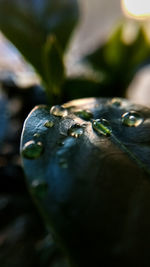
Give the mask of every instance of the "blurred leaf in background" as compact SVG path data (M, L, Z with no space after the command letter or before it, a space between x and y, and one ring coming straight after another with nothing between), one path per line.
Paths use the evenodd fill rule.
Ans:
M55 37L51 35L47 40L44 46L43 51L43 64L45 71L45 78L48 85L50 86L52 93L51 95L55 96L55 95L61 98L61 87L63 83L65 75L65 69L63 61L63 57L61 51L61 49ZM52 99L50 99L50 102L52 102Z
M129 27L132 25L127 25L127 22L123 22L117 28L104 44L100 46L97 50L90 54L86 56L85 60L92 65L91 66L104 75L105 78L99 87L101 96L125 96L126 89L133 78L137 70L144 65L150 63L150 43L142 26L142 24L135 22L134 27L134 33L133 30L130 34L130 37L126 38L125 35L125 26Z
M58 41L61 50L64 51L67 45L71 34L78 20L79 14L78 6L76 0L55 0L51 1L45 0L33 0L29 1L23 0L0 0L0 28L5 35L20 51L23 55L34 67L41 76L46 83L47 87L47 80L45 66L42 59L43 55L43 49L50 35L53 35Z
M97 72L97 78L89 76L88 72L84 75L80 73L74 77L70 77L66 76L64 59L63 56L72 32L79 18L79 11L78 4L76 0L49 1L33 0L30 3L24 0L15 0L11 1L5 0L0 0L0 27L3 32L21 52L25 57L34 67L41 76L44 82L45 89L47 90L47 95L51 104L66 101L70 99L91 96L125 96L126 90L138 69L149 62L150 54L150 42L149 42L141 22L134 22L135 30L130 34L133 38L129 41L124 37L128 22L124 21L117 27L106 41L95 51L90 53L81 60L81 64L83 63L93 70L93 74Z

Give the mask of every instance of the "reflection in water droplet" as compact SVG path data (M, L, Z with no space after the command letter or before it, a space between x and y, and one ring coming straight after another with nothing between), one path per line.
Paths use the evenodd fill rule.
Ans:
M125 113L122 115L122 122L125 126L132 127L136 127L140 125L142 122L143 124L144 119L143 118L138 112L134 111L130 111Z
M107 136L111 135L112 130L110 125L108 121L104 119L96 119L98 120L93 120L92 125L94 130L103 135Z
M111 101L111 103L112 105L117 107L121 106L121 99L119 98L113 98Z
M65 169L68 168L68 163L66 159L65 158L61 158L60 157L59 162L60 167Z
M46 194L48 190L48 184L44 181L34 180L31 185L32 186L32 190L33 194L37 195L36 196L36 197L43 198Z
M22 153L23 157L27 158L28 159L35 159L40 157L43 151L44 150L43 145L41 142L37 142L37 143L34 141L32 140L28 142L23 146Z
M52 128L54 126L54 122L52 121L46 121L44 124L45 127L48 128Z
M55 115L53 116L64 117L68 115L68 113L67 109L63 108L62 106L56 105L57 106L53 106L50 110L50 114Z
M92 118L93 118L93 114L88 110L82 110L75 112L76 115L83 119L88 121L89 120Z
M75 125L72 125L70 129L68 131L68 135L73 137L76 138L80 137L83 133L84 132L82 127L78 124L73 124Z

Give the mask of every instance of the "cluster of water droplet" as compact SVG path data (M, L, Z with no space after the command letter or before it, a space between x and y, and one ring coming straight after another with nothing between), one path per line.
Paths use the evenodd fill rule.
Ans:
M110 124L106 119L102 118L94 120L93 118L93 114L88 110L80 110L76 112L75 113L75 114L84 120L92 122L92 126L95 131L99 134L101 134L105 136L110 136L112 132L112 128ZM36 159L40 157L44 150L43 145L41 142L32 140L30 141L29 141L23 146L22 153L23 156L28 159ZM124 113L121 118L122 124L125 126L132 127L136 127L143 123L144 119L143 118L137 111L131 110L131 111ZM68 135L72 137L77 138L81 136L84 132L83 125L77 124L73 124L68 130ZM51 114L58 117L64 117L68 115L68 110L64 108L61 106L53 106L50 110L50 114ZM111 104L116 107L119 107L121 104L121 100L118 98L114 98L111 100ZM45 128L51 128L54 126L54 122L51 120L49 120L44 123ZM64 167L66 163L63 163L62 163L62 165L64 164Z
M73 142L76 143L75 138L78 138L84 134L84 125L82 125L75 123L68 130L68 136L65 141L60 143L62 147L58 153L58 162L59 166L63 169L68 169L68 160L65 156L72 146ZM76 112L75 111L75 115L86 121L90 121L92 125L93 129L98 135L102 135L108 137L112 135L113 136L112 132L112 128L109 121L104 118L93 119L93 114L88 110L80 110ZM44 151L44 147L42 142L38 141L40 136L40 133L35 133L33 137L36 140L31 140L24 144L22 151L23 157L30 160L37 159L41 156ZM124 126L129 127L138 127L143 123L144 119L139 112L132 110L122 114L121 118L121 122ZM46 194L48 189L48 184L44 181L39 179L35 179L31 184L33 193L39 198L43 198ZM69 111L61 106L53 106L50 110L50 114L51 114L57 117L66 117ZM118 97L111 100L111 105L116 108L121 106L121 101ZM54 124L53 120L46 120L43 126L47 128L53 128Z

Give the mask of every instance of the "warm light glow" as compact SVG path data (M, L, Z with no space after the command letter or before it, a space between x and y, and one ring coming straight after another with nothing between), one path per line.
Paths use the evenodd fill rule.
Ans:
M128 17L132 17L138 19L143 19L150 18L150 0L122 0L122 7L123 11Z

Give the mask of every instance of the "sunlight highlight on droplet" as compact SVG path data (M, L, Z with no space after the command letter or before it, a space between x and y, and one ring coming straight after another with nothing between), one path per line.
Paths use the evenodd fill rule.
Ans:
M150 20L150 1L148 0L122 0L122 9L125 15L129 17L131 17L137 19L145 19L149 18Z

